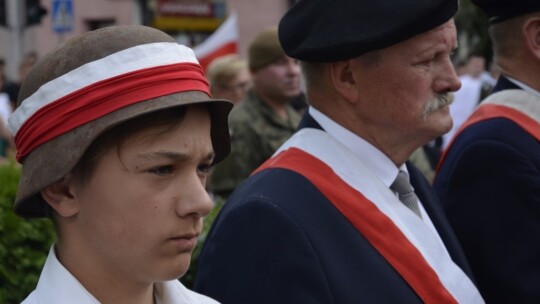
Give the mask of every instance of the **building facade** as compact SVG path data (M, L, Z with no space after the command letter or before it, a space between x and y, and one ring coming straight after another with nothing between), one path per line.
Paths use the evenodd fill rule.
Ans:
M49 52L64 41L87 31L111 25L143 24L163 30L172 36L180 43L193 47L212 34L232 11L237 12L239 39L239 54L244 57L249 43L260 29L277 24L281 17L294 1L290 0L32 0L0 0L4 7L7 26L0 26L0 57L6 61L5 71L9 79L18 80L18 66L24 55L33 52L40 56ZM27 25L29 12L36 4L47 12L35 24Z

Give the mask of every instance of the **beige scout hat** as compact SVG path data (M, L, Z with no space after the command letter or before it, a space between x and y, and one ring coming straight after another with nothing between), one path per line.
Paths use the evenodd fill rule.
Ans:
M209 105L211 118L211 139L216 156L215 163L221 160L231 151L227 120L232 105L231 101L211 99L204 73L192 50L176 43L174 39L161 31L147 26L114 26L92 31L70 40L37 62L23 83L20 92L17 110L10 116L9 127L15 138L17 150L17 160L22 163L22 173L14 207L16 214L25 217L45 217L45 203L39 191L59 180L74 168L91 143L101 134L112 127L132 118L154 111L190 104L204 103Z

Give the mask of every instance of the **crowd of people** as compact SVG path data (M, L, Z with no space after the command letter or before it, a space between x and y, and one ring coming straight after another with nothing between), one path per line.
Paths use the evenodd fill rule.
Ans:
M224 198L228 197L236 187L275 152L294 132L300 120L300 116L290 103L301 94L300 77L300 67L298 61L287 56L282 49L278 37L277 27L271 27L261 31L254 39L248 48L248 65L251 77L252 86L244 99L231 113L229 120L229 128L231 136L231 153L224 161L216 166L210 181L210 188L213 193Z
M540 69L540 1L529 0L471 0L488 16L496 73L486 72L486 57L472 53L461 62L452 56L459 43L454 17L458 9L458 0L408 1L300 0L289 9L277 25L262 29L249 44L246 60L235 54L216 58L204 72L191 50L159 30L143 26L114 26L92 31L69 41L37 61L29 55L16 94L0 93L0 139L15 152L23 170L13 211L24 218L47 217L54 221L58 239L51 248L37 286L23 303L510 303L540 303ZM186 272L205 217L215 205L217 196L224 204L205 241L199 257L193 292L176 280Z

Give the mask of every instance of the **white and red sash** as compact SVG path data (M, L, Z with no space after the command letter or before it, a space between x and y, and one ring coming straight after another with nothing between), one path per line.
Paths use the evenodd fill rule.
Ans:
M517 124L532 136L540 141L540 97L539 97L524 90L514 89L497 92L487 97L458 130L443 153L439 162L438 169L443 162L454 141L465 128L479 122L495 118L506 118L511 120Z
M269 168L284 168L297 172L312 182L317 188L340 212L381 254L426 303L484 303L480 294L470 279L453 261L437 237L422 220L408 210L385 184L377 177L350 151L338 141L322 130L305 128L295 134L266 162L257 171Z

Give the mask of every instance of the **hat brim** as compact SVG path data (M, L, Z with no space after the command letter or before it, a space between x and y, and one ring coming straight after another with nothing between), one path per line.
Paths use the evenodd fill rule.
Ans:
M130 119L159 110L195 104L209 104L211 120L211 136L216 163L226 157L230 151L230 138L228 128L228 115L233 105L229 100L210 99L206 93L195 91L177 93L151 99L128 106L70 131L39 146L28 155L23 161L22 172L14 206L15 213L23 217L30 218L42 217L46 216L46 203L40 193L46 187L62 178L73 169L93 141L107 130Z

